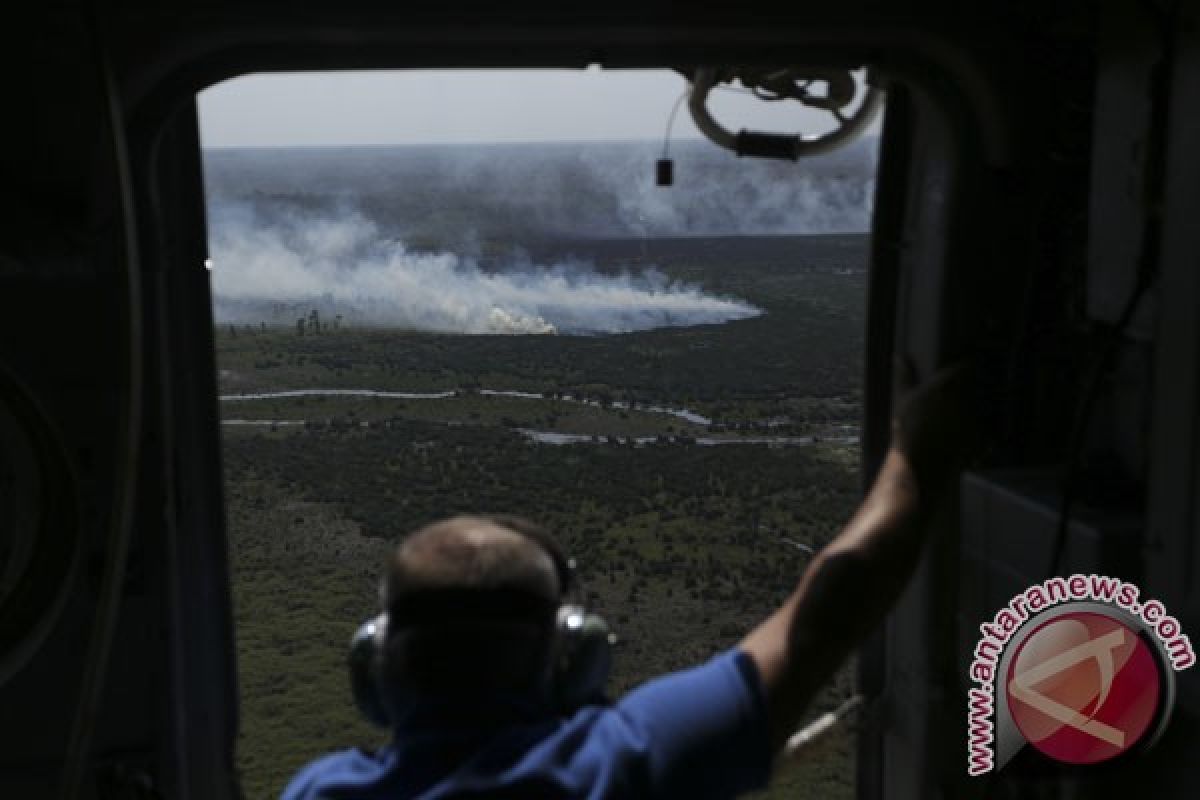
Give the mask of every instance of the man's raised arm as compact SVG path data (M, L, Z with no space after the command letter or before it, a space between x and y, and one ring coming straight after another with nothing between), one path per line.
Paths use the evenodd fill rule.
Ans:
M885 617L906 584L921 554L928 518L942 489L953 475L971 436L967 421L964 369L944 371L899 400L891 446L873 485L859 509L839 535L814 557L788 601L743 640L739 647L755 661L764 685L772 745L778 752L795 729L808 703L850 652Z

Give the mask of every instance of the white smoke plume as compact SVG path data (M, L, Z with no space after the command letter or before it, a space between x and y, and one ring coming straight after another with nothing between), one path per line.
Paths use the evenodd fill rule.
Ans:
M874 192L876 140L863 139L841 150L795 163L738 158L705 141L672 143L671 152L677 163L675 185L668 188L655 185L653 161L661 155L662 142L634 142L479 145L205 151L205 179L211 203L246 203L255 207L331 213L338 204L349 203L388 232L397 232L409 241L436 241L461 254L472 232L491 242L505 241L528 246L541 239L740 235L781 235L868 231Z
M617 333L660 327L723 322L755 316L762 312L743 301L711 295L697 287L668 280L661 272L605 274L584 263L544 265L517 262L502 270L484 270L474 259L447 252L417 252L383 233L375 222L352 210L317 217L291 213L267 220L240 204L224 204L211 210L212 283L216 318L221 323L289 324L316 308L325 320L340 314L346 323L391 326L428 331L478 334Z

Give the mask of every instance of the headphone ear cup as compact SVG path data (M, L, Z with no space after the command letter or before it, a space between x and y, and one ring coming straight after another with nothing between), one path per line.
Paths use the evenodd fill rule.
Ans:
M562 712L572 712L586 705L607 703L606 688L612 665L612 648L617 639L603 618L576 605L564 605L558 609L556 640L552 679L552 693L555 707Z
M381 727L389 727L390 717L382 692L382 663L387 627L387 614L385 613L363 623L352 637L348 655L348 666L354 702L362 715L370 722Z

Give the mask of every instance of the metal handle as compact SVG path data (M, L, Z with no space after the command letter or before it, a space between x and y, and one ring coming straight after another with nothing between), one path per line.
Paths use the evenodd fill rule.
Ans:
M714 143L739 155L790 160L830 152L858 136L875 118L883 104L884 92L869 85L859 108L849 116L842 114L839 106L826 102L811 104L828 111L840 122L836 130L814 136L763 133L743 130L736 134L725 128L713 118L707 107L708 94L718 81L718 70L713 67L702 67L697 69L693 78L688 100L689 111L698 129Z

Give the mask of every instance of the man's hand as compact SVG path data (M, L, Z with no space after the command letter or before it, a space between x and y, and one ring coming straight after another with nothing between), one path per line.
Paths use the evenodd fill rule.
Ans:
M952 476L959 470L974 441L967 390L968 369L958 366L940 371L923 384L912 389L911 372L903 375L895 406L892 444L869 493L842 532L814 558L791 596L783 606L744 639L739 647L754 659L765 687L772 743L778 749L786 742L814 694L825 683L851 650L883 619L905 586L919 558L924 540L924 521Z
M929 494L927 505L932 505L945 487L947 480L959 472L976 446L978 438L971 399L972 369L970 363L962 362L942 369L926 380L920 381L909 360L897 359L892 426L892 449L902 454L909 464L922 491Z

